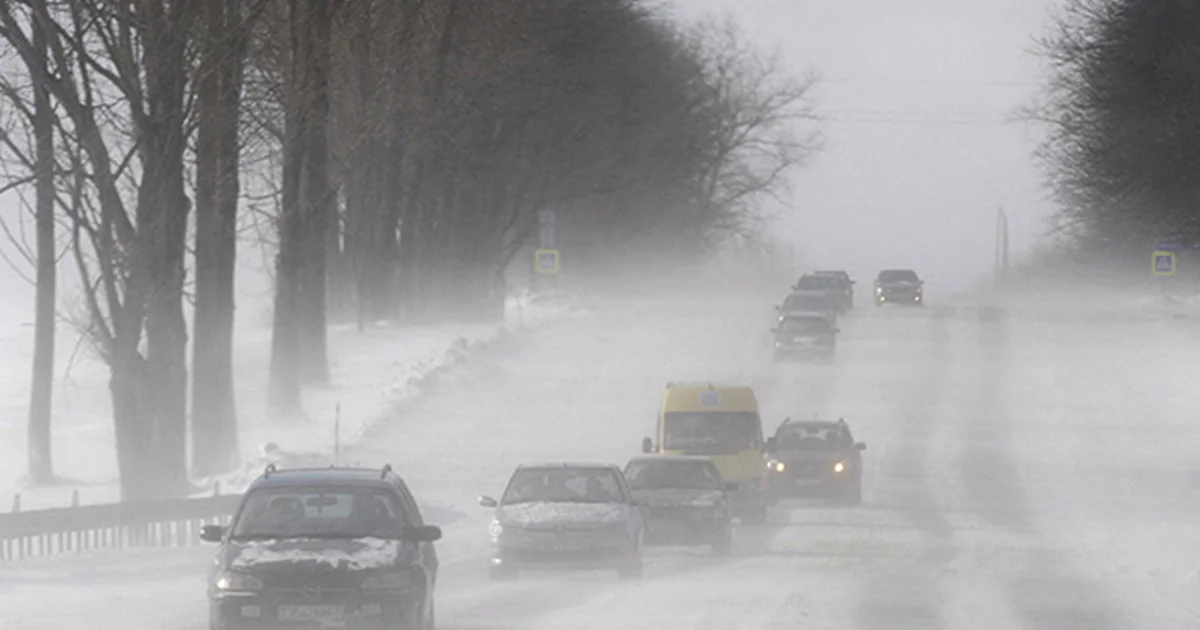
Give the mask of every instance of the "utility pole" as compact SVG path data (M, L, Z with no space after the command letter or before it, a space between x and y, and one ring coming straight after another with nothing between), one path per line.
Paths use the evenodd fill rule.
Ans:
M996 223L995 249L994 266L995 280L997 284L1002 283L1006 276L1009 266L1009 233L1007 216L1002 206L998 208Z

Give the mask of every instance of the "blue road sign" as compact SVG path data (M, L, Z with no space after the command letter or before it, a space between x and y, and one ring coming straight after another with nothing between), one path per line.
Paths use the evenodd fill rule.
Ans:
M535 251L535 273L550 275L559 273L561 264L559 251L555 249L539 249Z
M1153 253L1152 262L1152 274L1158 276L1173 276L1175 272L1175 268L1176 256L1174 252L1168 251L1157 251Z

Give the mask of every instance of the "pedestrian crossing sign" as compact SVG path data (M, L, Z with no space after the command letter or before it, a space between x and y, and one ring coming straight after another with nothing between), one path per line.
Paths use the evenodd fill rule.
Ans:
M559 274L561 263L559 250L555 249L539 249L535 251L535 271L539 274Z
M1152 274L1158 276L1173 276L1175 273L1175 253L1166 251L1155 251L1152 258Z

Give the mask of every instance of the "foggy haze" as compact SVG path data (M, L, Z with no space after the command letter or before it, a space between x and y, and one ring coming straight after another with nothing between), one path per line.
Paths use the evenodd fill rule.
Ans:
M1002 205L1009 215L1012 255L1024 253L1047 232L1052 207L1030 157L1039 137L1037 127L1008 120L1035 97L1041 76L1034 40L1045 33L1047 12L1055 3L1045 0L1015 2L918 0L910 1L870 0L843 2L768 0L689 0L675 3L674 10L684 16L730 13L761 47L778 50L796 74L814 69L821 78L814 93L817 113L825 119L826 151L793 177L795 211L787 213L783 235L800 246L806 266L844 268L863 278L884 267L913 267L937 279L940 290L962 290L992 270L996 209Z
M0 272L0 630L792 630L1200 630L1200 478L1195 359L1200 353L1200 240L1187 240L1190 215L1161 199L1195 198L1169 176L1191 152L1181 118L1168 127L1146 98L1136 116L1087 103L1046 109L1045 128L1016 119L1052 83L1034 50L1059 0L363 0L205 1L133 22L101 1L0 3L0 126L13 140L0 145L0 214L19 246L0 234L0 252L14 267ZM51 77L42 116L31 116L37 82L73 44L124 51L133 72L97 51L90 86L115 100L98 126L110 167L128 152L115 203L103 194L106 161L82 149L78 98ZM763 85L817 77L807 101L821 122L793 121L796 137L821 129L819 153L749 120L795 115L760 84L741 49L780 52L786 67ZM35 308L35 180L56 221L56 311ZM1037 162L1049 136L1077 146L1062 122L1081 111L1106 121L1085 159ZM154 128L135 125L142 92L169 103L175 92L141 78L155 66L186 77L183 100ZM28 177L33 123L53 120L55 179ZM1043 250L1051 219L1070 211L1082 227L1071 244L1095 255ZM633 490L632 460L705 471ZM38 6L57 24L44 68L24 38ZM1110 63L1130 71L1155 65L1146 49L1121 41ZM609 486L560 481L584 466L611 466ZM995 267L998 208L1007 214L1012 260ZM82 282L69 243L79 227L91 275ZM1046 182L1065 173L1091 196L1070 197ZM728 14L741 34L688 29ZM1172 251L1146 250L1158 229L1179 238ZM1109 201L1106 194L1142 185L1147 197ZM116 215L115 246L94 227ZM533 463L554 471L543 479L514 473ZM1145 154L1139 125L1162 130ZM1158 24L1127 29L1157 44ZM88 202L67 212L69 192Z

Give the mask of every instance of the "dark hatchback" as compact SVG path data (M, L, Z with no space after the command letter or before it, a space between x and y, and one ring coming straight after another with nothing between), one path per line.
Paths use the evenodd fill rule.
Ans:
M730 553L733 539L733 519L727 493L737 488L724 482L719 470L709 456L669 456L653 455L633 458L626 466L624 475L634 498L645 514L646 528L646 544L653 546L677 546L710 545L714 554L723 555Z
M768 439L765 451L768 456L768 489L772 497L776 499L817 494L854 504L861 503L861 491L864 443L855 442L848 425L841 418L837 422L823 421L793 421L789 419L779 426L774 436Z
M228 527L204 526L201 535L204 540L222 544L208 576L211 630L298 630L337 628L352 630L431 630L434 626L434 594L439 566L433 542L441 538L440 528L424 524L416 501L404 482L387 467L380 469L335 468L278 471L271 467L247 489Z
M773 356L775 363L788 359L811 358L829 359L833 357L836 350L836 337L840 330L819 314L791 315L781 319L777 326L770 331L774 337Z

